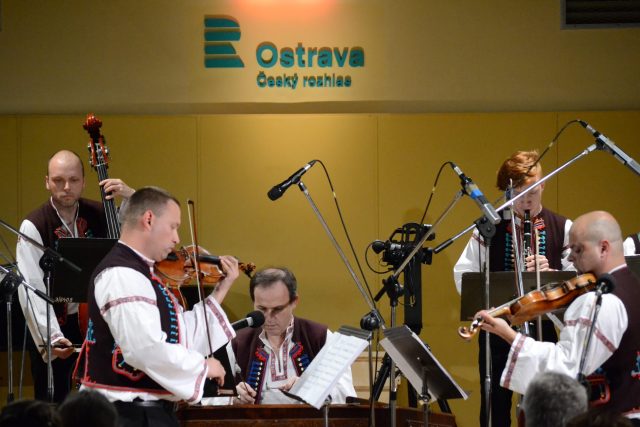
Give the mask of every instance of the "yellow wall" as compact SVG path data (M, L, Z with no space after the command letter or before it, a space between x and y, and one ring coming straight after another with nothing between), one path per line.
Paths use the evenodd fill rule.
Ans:
M42 2L38 0L3 0L0 39L0 114L79 114L91 111L113 114L134 114L320 112L397 112L542 111L639 109L640 30L636 28L569 30L561 29L561 2L554 0L521 1L497 0L486 2L426 0L207 0L135 0ZM279 48L296 46L342 48L362 47L365 52L365 67L259 67L256 60L256 47L267 40ZM208 69L204 67L204 15L230 15L240 23L241 39L233 45L246 64L242 69ZM265 89L257 87L256 78L260 70L272 75L317 75L326 72L353 76L353 86L348 89Z
M611 138L633 158L640 159L640 146L636 130L640 112L628 112L378 115L275 115L102 116L104 133L111 151L110 176L123 178L134 187L153 184L168 188L184 202L188 197L196 201L199 243L215 254L231 254L262 267L275 264L289 266L299 278L301 299L298 314L327 323L334 329L344 324L357 326L367 307L299 189L293 187L276 203L266 199L267 190L312 159L321 159L327 166L358 256L362 259L365 246L375 239L386 239L397 226L420 219L439 166L446 160L455 161L493 201L498 195L494 187L495 171L504 158L517 149L544 148L562 125L571 119L582 118ZM0 116L3 166L0 170L4 200L0 208L0 218L13 225L48 196L43 184L46 160L52 152L65 147L84 155L88 136L82 128L84 116ZM465 242L466 237L434 257L433 265L423 267L424 330L421 337L431 345L434 353L464 389L473 391L470 401L451 401L459 426L476 426L479 397L476 363L477 345L462 342L455 333L459 323L459 298L451 278L451 270ZM571 218L593 209L608 209L619 219L625 235L638 230L640 180L631 172L604 152L595 152L547 183L543 204ZM348 250L322 169L318 163L302 179L344 249ZM592 139L579 125L571 125L542 162L547 173L592 144ZM436 244L462 230L481 214L473 202L464 197L437 230ZM447 168L442 175L426 222L433 223L458 190L458 178ZM251 310L246 277L240 277L224 305L234 320ZM98 198L96 173L87 170L87 196ZM380 289L381 278L367 271L367 278L374 293ZM183 244L188 238L187 215L183 215ZM12 247L16 240L4 230L0 233ZM387 300L382 299L381 310L388 315Z

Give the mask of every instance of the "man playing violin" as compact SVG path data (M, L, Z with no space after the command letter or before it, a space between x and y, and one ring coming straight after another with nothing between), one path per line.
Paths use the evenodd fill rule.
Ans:
M292 272L285 268L269 268L255 273L250 282L250 293L255 309L262 311L265 317L264 325L260 328L241 330L232 342L232 346L241 374L242 381L236 387L238 395L234 402L243 404L254 403L298 403L282 395L281 390L288 391L318 353L332 334L324 325L305 319L294 316L293 313L299 301L296 279ZM348 369L330 394L332 403L345 403L347 396L356 396L352 381L351 369Z
M83 163L76 153L66 150L57 151L49 160L44 184L50 193L49 200L26 217L19 228L21 232L46 247L56 248L58 239L69 237L106 237L107 227L102 203L81 198L85 185ZM36 399L47 400L47 383L46 346L48 339L55 346L52 350L52 359L54 394L53 398L55 402L62 402L71 389L71 374L75 358L73 343L79 344L83 340L78 323L78 304L57 304L50 316L51 336L47 337L46 305L40 298L26 292L25 287L18 287L18 293L20 302L31 336L29 352ZM44 292L45 286L43 281L44 273L39 264L43 252L23 239L18 239L16 251L18 266L26 281ZM128 198L134 191L119 179L105 179L99 183L111 199L117 196Z
M613 413L626 415L636 425L640 425L640 307L640 279L632 273L625 262L622 235L619 225L612 215L603 211L594 211L581 216L574 222L570 234L571 260L580 272L593 274L597 276L607 273L613 277L614 285L613 292L602 295L602 302L586 357L583 375L588 375L599 369L605 376L609 384L611 396L602 408ZM581 354L588 338L596 296L593 291L574 299L564 314L565 325L556 344L539 342L515 332L503 319L491 317L485 310L477 313L483 320L483 329L502 338L511 346L506 368L502 373L500 381L502 386L523 394L530 381L540 372L553 371L564 373L575 378L579 374Z
M221 384L226 372L218 360L204 357L229 341L235 334L220 303L239 274L237 259L229 256L219 257L225 277L208 297L188 311L184 311L172 294L155 274L153 264L164 259L179 242L178 231L181 215L179 201L165 191L156 187L145 187L133 193L122 215L122 233L119 241L101 262L93 273L88 298L90 320L87 335L77 367L83 389L93 389L102 393L115 404L119 414L121 426L178 426L173 404L181 399L193 404L202 398L205 378L211 378Z
M519 247L523 248L525 211L529 211L532 231L532 253L527 255L524 260L525 271L536 271L536 260L538 271L559 270L572 270L573 266L568 260L568 237L571 221L547 209L542 206L543 183L516 201L514 205L516 232L516 237L519 241ZM537 151L517 151L502 163L497 175L497 188L505 192L513 185L514 196L542 178L542 170ZM491 240L490 255L490 271L513 271L515 265L512 226L511 220L505 217L496 227L496 234ZM458 293L461 293L461 281L463 272L481 272L480 255L484 258L485 242L476 229L454 267L454 278ZM498 381L491 381L491 410L492 426L503 427L511 425L511 410L512 392L499 386ZM492 372L501 372L505 365L509 348L502 340L490 338ZM483 383L486 375L485 348L485 334L481 333L479 339L479 368L481 384L481 399L480 426L486 427L485 403L486 399ZM557 337L553 324L549 321L543 321L542 336L544 340L556 341Z

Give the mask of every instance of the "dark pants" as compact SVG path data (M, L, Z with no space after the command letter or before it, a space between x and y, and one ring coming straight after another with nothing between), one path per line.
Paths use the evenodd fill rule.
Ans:
M510 348L509 344L501 338L491 334L490 341L491 365L491 427L509 427L511 424L511 406L513 392L500 386L500 379L506 364ZM479 366L481 393L480 427L487 427L485 410L486 404L485 385L484 385L486 373L485 364L485 347L486 333L481 330L479 338ZM552 322L544 319L543 324L543 340L550 342L557 342L557 335ZM534 338L536 335L536 326L530 327L530 333Z
M180 427L174 409L174 404L167 401L136 401L130 402L115 401L114 404L117 410L119 420L118 427Z
M63 360L58 358L52 361L53 381L54 392L53 399L54 403L61 403L70 392L73 384L72 377L73 370L77 359L77 354L75 353ZM47 364L43 359L30 336L29 337L29 351L31 366L31 372L34 385L34 393L35 399L49 401L47 390ZM77 314L67 316L65 324L61 326L62 332L67 339L75 344L81 344L83 340L78 325L78 318Z

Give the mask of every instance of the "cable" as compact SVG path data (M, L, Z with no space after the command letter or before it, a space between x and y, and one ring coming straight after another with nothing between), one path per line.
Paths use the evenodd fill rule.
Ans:
M423 224L425 219L437 186L440 175L445 166L448 164L452 167L454 166L452 162L448 161L445 161L441 166L436 176L428 201L421 219L418 224Z
M361 266L361 264L357 256L345 223L342 214L334 188L327 169L325 165L321 160L317 160L318 163L320 163L324 171L331 189L335 205L346 237L352 253L359 270L367 291L369 293L372 303L374 300L373 295L365 275Z

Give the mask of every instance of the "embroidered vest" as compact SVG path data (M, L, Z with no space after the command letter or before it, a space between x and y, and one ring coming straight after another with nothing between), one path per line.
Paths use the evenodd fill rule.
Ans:
M613 273L616 283L613 294L622 300L628 316L628 326L618 348L602 366L605 375L609 383L611 394L611 399L605 408L616 413L624 413L635 408L640 409L640 310L637 305L640 300L640 279L627 267Z
M263 328L240 330L232 341L232 345L237 361L242 373L242 380L249 384L257 393L255 400L257 404L261 402L263 385L266 379L266 374L268 366L269 353L265 350L263 342L258 338ZM296 373L299 377L321 349L326 341L327 327L318 323L305 319L294 317L294 328L292 337L293 347L289 354L293 360Z
M126 391L143 391L158 394L170 394L143 372L127 364L123 357L121 349L115 341L107 324L104 320L97 305L94 292L95 286L94 280L100 272L110 267L126 267L131 268L139 272L149 279L149 284L155 292L157 305L160 316L162 330L166 333L168 343L179 343L179 334L177 314L179 308L175 299L159 280L151 274L148 264L129 248L118 242L98 266L92 276L88 301L89 307L89 323L87 335L81 354L76 365L75 377L80 367L82 371L80 382L91 387L104 388Z
M536 229L539 237L538 244L538 254L545 255L548 260L551 269L562 270L562 254L564 247L564 239L566 218L554 213L544 207L537 216L531 219L532 223L532 228ZM513 271L514 267L514 254L511 227L511 221L503 220L496 226L496 233L491 242L490 261L490 269L492 272L501 271ZM518 236L522 234L519 229Z
M74 237L69 232L60 219L50 201L48 201L29 214L26 219L33 223L41 237L44 246L57 250L58 246L57 241L62 238ZM107 229L105 216L102 204L97 202L81 198L78 202L78 213L76 221L76 226L79 237L93 238L106 237L106 231ZM66 305L62 303L55 303L54 309L60 325L64 325L66 320Z

